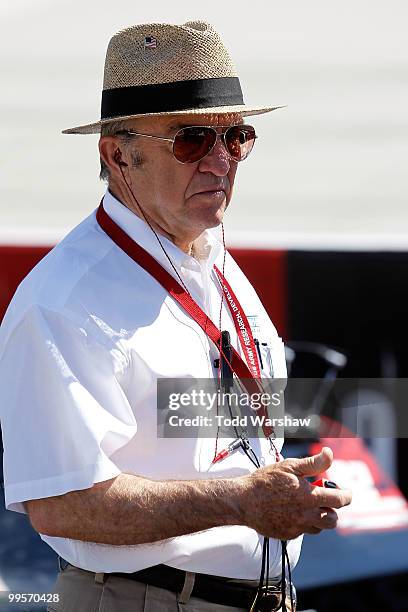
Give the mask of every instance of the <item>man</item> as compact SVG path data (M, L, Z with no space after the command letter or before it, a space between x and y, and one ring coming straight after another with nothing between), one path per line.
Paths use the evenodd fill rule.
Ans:
M329 467L333 459L329 448L309 459L278 461L283 441L274 439L269 430L260 439L248 441L241 432L236 450L213 462L225 440L157 437L157 379L218 378L221 363L254 379L286 376L283 345L251 285L209 229L219 225L230 202L238 163L250 153L255 140L254 128L244 123L244 118L276 107L246 107L231 59L213 27L200 21L182 25L154 24L133 26L112 37L106 59L101 121L71 129L67 133L101 133L99 148L103 175L110 185L100 208L72 231L31 273L19 287L3 323L0 343L6 504L9 510L27 512L33 526L61 558L56 601L48 609L80 611L248 610L281 608L275 588L256 592L263 560L268 565L269 585L280 582L285 540L291 567L298 561L302 533L314 533L336 526L336 510L350 502L349 492L313 488L305 477L317 475ZM220 329L229 332L232 346L221 345ZM246 350L257 343L260 358ZM236 318L232 302L239 304L240 322Z

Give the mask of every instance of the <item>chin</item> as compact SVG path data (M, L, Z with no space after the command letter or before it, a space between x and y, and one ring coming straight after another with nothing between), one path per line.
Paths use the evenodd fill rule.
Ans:
M228 205L227 198L211 198L211 196L201 198L195 197L186 211L186 215L188 215L191 226L202 231L219 226L223 219L225 211Z
M223 220L226 206L224 205L216 211L208 211L208 215L203 215L200 220L198 218L197 221L203 230L213 228L219 226Z

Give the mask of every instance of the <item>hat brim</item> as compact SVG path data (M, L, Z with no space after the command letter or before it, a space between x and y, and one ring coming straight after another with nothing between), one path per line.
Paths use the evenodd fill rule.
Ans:
M63 130L62 134L91 134L100 133L102 125L108 124L114 121L121 121L140 117L155 116L167 116L191 114L191 115L214 114L227 114L238 113L244 116L251 116L258 115L270 112L280 108L284 108L286 105L267 107L249 107L245 105L237 105L235 106L226 106L202 108L186 109L168 112L148 113L130 115L104 119L96 122Z

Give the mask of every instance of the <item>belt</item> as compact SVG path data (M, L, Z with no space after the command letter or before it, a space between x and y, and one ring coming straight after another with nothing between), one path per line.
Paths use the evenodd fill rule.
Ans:
M204 574L195 573L194 585L190 596L199 598L211 603L228 606L232 606L250 609L254 601L258 586L251 586L236 582L232 579ZM106 576L114 576L140 582L168 590L175 593L182 593L186 578L186 571L161 564L132 573L110 573ZM268 593L264 593L262 597L263 603L268 606L263 609L272 611L280 609L281 599L280 585L273 585L268 589Z
M239 581L229 578L197 573L193 574L182 570L162 564L131 573L116 572L103 574L103 581L112 576L134 581L165 589L177 594L183 593L187 575L194 576L194 584L189 596L198 598L214 604L250 609L254 602L257 591L257 586L247 584L243 581ZM273 612L281 607L281 583L272 585L262 592L262 605L260 609ZM60 569L70 564L61 558L59 558Z
M194 586L190 597L197 597L211 603L227 606L234 606L238 608L251 608L255 598L257 587L235 582L230 578L225 578L218 576L211 576L207 574L195 574ZM187 572L168 565L155 565L131 574L116 572L106 575L134 580L180 594L183 589ZM264 609L272 610L279 609L281 601L280 586L272 586L266 597L270 606Z

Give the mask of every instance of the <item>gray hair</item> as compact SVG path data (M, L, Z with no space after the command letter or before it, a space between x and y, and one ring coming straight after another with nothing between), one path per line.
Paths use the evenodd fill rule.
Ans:
M117 120L119 121L114 121L101 125L101 131L100 133L101 137L106 136L113 136L118 135L125 146L129 144L133 137L126 134L117 134L118 132L132 129L128 120ZM109 183L110 172L108 167L100 156L100 170L99 179ZM131 155L132 163L135 166L141 165L141 155L136 151L132 151Z

